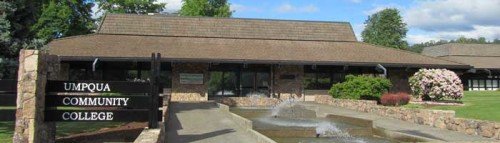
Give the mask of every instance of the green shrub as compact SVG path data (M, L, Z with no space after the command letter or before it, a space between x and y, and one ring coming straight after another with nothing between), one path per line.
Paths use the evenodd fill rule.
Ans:
M387 92L392 85L388 79L380 77L375 77L363 75L353 76L355 75L347 75L345 81L345 82L334 84L329 91L329 94L335 98L352 99L357 99L378 100L382 94Z

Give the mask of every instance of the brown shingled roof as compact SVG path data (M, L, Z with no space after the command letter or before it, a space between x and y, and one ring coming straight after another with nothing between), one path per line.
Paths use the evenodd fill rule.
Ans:
M166 36L197 37L228 38L268 39L301 40L334 41L357 41L350 24L346 22L322 22L318 21L314 22L286 20L252 19L230 18L187 17L170 16L160 15L143 15L121 14L107 14L103 23L98 32L101 34L116 34L139 35Z
M475 68L498 69L500 69L500 63L497 61L500 61L500 44L470 44L452 43L447 44L439 45L424 48L421 54L437 57L448 60L471 65Z
M50 54L60 55L63 59L82 60L91 60L95 58L119 60L117 59L149 59L151 52L160 52L164 60L175 61L231 62L246 63L283 63L306 64L351 65L371 65L382 64L389 67L433 67L456 68L470 68L467 65L395 49L376 46L356 41L349 23L325 22L316 22L281 20L238 19L228 18L213 18L157 16L118 14L106 15L97 34L70 37L54 40L48 44Z
M359 64L370 65L383 64L384 66L415 67L433 67L438 66L461 67L463 68L468 66L456 63L420 55L409 52L374 46L360 42L339 42L317 41L272 40L248 39L206 38L180 37L139 36L125 35L110 35L96 34L54 41L49 44L51 54L59 55L67 57L85 57L91 59L96 57L105 58L118 58L137 57L148 58L152 52L158 52L162 54L162 58L180 61L204 61L215 62L280 63L339 64L355 65Z

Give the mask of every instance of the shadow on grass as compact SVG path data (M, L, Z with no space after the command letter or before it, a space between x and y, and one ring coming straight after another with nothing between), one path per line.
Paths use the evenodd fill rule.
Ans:
M72 135L57 138L57 142L66 143L71 143L75 142L84 143L90 143L113 142L133 142L142 131L146 125L146 123L126 123L128 124L121 123L119 124L115 122L113 123L108 123L108 125L103 125L106 123L85 123L79 122L81 123L67 123L63 126L59 125L58 128L59 130L57 131L59 135L66 134L70 134ZM74 131L85 131L84 133L80 133L76 134L70 132ZM60 129L63 127L68 127L72 129L68 129ZM72 125L78 125L78 127L69 127ZM115 127L110 128L105 127L113 125ZM87 125L88 127L79 127ZM89 130L95 130L91 132ZM88 126L89 124L92 126Z

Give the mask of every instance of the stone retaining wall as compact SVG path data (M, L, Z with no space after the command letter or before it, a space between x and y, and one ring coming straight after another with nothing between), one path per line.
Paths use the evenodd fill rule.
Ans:
M158 124L160 128L154 129L145 128L141 133L135 140L134 143L164 143L166 140L166 133L168 122L169 114L169 105L171 100L171 96L169 91L165 91L167 92L164 92L162 97L159 99L163 99L162 112L163 113L162 120L164 122L159 122L159 124Z
M228 113L229 118L235 122L241 127L244 128L249 135L253 136L253 138L257 139L257 143L276 143L275 141L264 135L254 130L253 129L253 124L251 120L245 118L233 113L229 111L229 107L230 106L219 103L217 103L218 106L220 111Z
M419 124L424 125L461 132L471 135L478 135L489 138L500 140L500 123L489 121L477 120L471 119L455 118L455 111L443 110L412 109L396 107L381 106L377 105L376 101L358 100L335 99L328 95L319 95L314 98L316 103L332 105L335 106L365 112L374 113L381 116L389 117Z
M233 107L253 107L251 106L266 107L273 106L279 103L280 101L279 99L273 98L266 98L268 97L261 98L241 97L225 97L221 98L213 99L217 102L220 103Z

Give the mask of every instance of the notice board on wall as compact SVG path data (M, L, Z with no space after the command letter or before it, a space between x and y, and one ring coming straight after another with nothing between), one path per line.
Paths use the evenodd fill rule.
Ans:
M183 84L203 84L203 74L191 73L180 73L180 83Z

